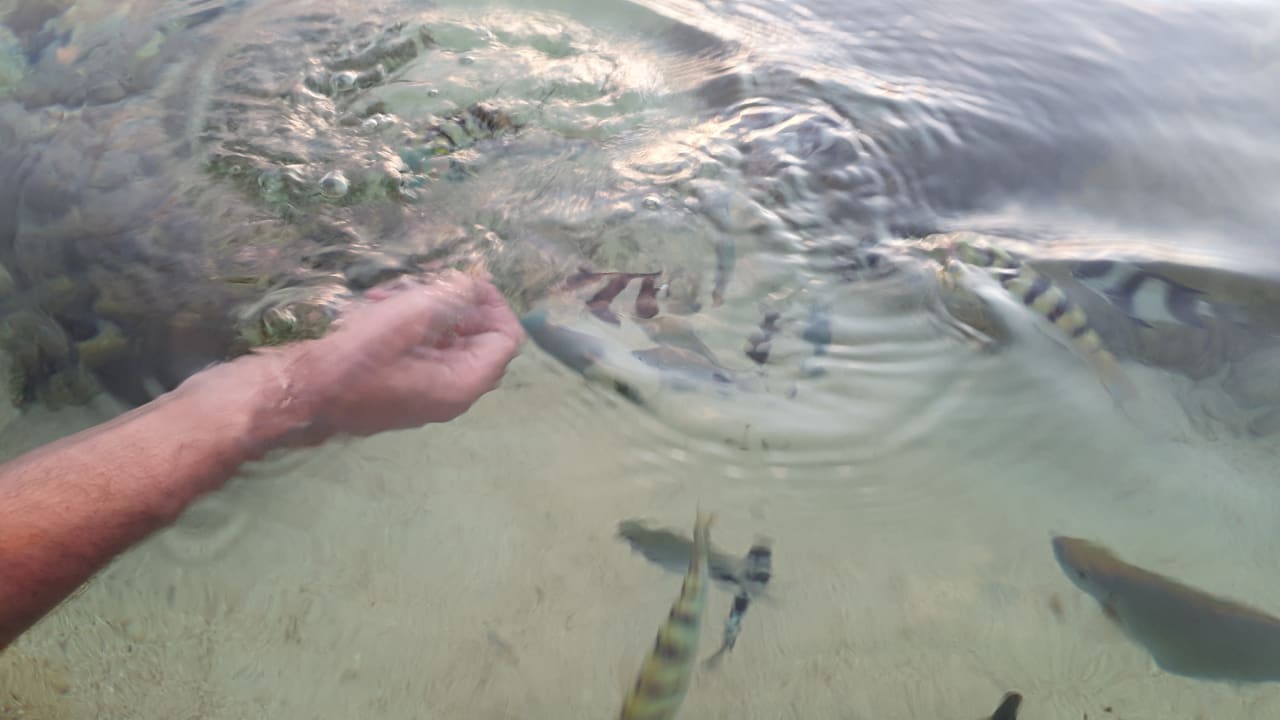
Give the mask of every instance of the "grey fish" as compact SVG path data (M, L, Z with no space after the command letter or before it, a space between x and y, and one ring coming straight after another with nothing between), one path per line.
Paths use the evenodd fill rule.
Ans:
M520 320L525 331L537 346L564 364L580 373L584 372L604 356L605 351L600 340L589 335L555 325L549 322L545 311L539 310L525 314Z
M733 382L733 375L727 370L701 354L682 348L671 346L659 346L651 349L633 351L634 356L652 367L689 379L712 383L729 384Z
M1107 547L1082 539L1058 536L1051 541L1056 559L1071 582L1098 601L1107 617L1119 625L1132 640L1147 650L1159 667L1169 673L1194 678L1232 682L1263 682L1280 680L1280 619L1232 600L1221 598L1120 560Z
M608 372L607 364L599 362L606 357L607 351L601 339L548 322L546 310L538 310L526 314L520 318L522 326L534 344L560 362L589 379L608 384L622 397L638 406L645 406L645 398L631 383Z
M720 648L703 662L707 668L714 668L725 654L732 650L741 631L741 623L750 605L750 595L744 590L740 589L735 593L730 612L725 622L723 639Z
M656 317L638 320L637 323L649 338L660 345L676 347L701 355L713 363L719 364L710 348L701 340L688 320L684 317L668 315L661 315Z
M771 577L771 567L772 555L771 548L766 544L757 543L751 547L744 561L744 567L733 601L730 612L725 621L721 647L703 663L709 667L714 667L724 655L733 649L741 630L741 622L750 606L751 594L747 588L751 586L765 586Z
M1200 291L1131 264L1107 260L1079 262L1072 269L1072 275L1077 281L1108 299L1110 303L1139 325L1150 328L1153 323L1179 324L1197 328L1204 327L1204 319L1215 317L1213 307L1204 300Z

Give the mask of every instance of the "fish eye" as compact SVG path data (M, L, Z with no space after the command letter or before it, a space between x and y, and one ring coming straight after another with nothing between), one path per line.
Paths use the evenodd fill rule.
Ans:
M1076 573L1077 577L1082 580L1088 580L1088 573L1082 570L1077 570Z

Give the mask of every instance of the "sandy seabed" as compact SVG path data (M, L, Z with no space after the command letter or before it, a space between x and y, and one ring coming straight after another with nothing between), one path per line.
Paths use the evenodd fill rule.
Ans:
M688 531L698 504L717 512L716 545L742 552L759 533L775 540L774 582L748 613L737 647L716 670L699 670L680 717L712 719L844 718L970 720L989 713L1006 689L1024 693L1023 720L1280 718L1280 686L1213 684L1164 674L1061 575L1049 548L1051 531L1103 541L1129 561L1278 613L1276 442L1222 433L1212 440L1183 420L1178 398L1195 390L1189 381L1137 368L1135 378L1171 425L1153 433L1119 417L1093 389L1051 405L1019 403L972 408L910 447L855 465L782 465L762 446L718 443L716 453L674 435L656 448L636 409L582 389L582 382L528 350L514 364L503 386L454 423L340 444L266 462L192 508L180 524L129 552L0 657L0 705L12 718L121 720L606 718L613 716L679 586L680 577L648 563L613 536L619 520L641 517ZM27 415L4 430L7 457L89 424L112 408ZM731 595L713 587L703 634L703 655L714 651ZM998 356L975 367L975 388L1009 383L1010 367Z

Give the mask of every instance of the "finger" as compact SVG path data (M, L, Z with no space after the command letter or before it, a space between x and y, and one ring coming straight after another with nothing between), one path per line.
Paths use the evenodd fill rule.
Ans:
M466 350L471 362L467 364L473 376L474 389L481 393L490 391L498 387L518 349L516 343L510 338L497 333L491 333L469 339Z
M456 331L462 335L473 335L493 331L518 337L524 335L517 319L498 289L486 281L474 280L464 289L461 307L455 307L455 315L452 323Z

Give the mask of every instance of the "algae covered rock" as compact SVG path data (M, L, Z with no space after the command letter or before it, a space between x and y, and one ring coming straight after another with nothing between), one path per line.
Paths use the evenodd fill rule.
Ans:
M652 51L637 47L632 35L639 23L664 29L671 21L638 9L623 38L556 13L500 14L387 0L364 7L358 16L308 3L230 3L210 13L156 0L123 4L32 4L0 44L23 76L11 102L0 102L0 178L13 191L0 198L0 296L22 297L0 311L0 343L12 355L11 395L17 402L73 402L89 391L88 377L128 402L141 403L201 368L258 347L323 335L344 301L399 275L483 265L518 312L537 304L581 266L649 271L654 256L668 256L670 305L696 311L703 301L700 265L728 227L757 231L767 223L725 222L707 178L731 177L733 168L687 147L703 135L687 116L665 110L681 92L658 83ZM681 159L678 173L646 165L651 149L625 141L637 129ZM699 189L719 224L681 204ZM734 218L749 200L732 192Z

